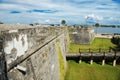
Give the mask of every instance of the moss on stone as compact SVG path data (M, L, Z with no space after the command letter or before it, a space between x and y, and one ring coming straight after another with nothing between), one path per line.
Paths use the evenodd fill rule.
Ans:
M60 80L64 80L66 71L65 69L65 65L64 60L61 49L60 44L61 43L57 42L57 48L59 60L60 70Z

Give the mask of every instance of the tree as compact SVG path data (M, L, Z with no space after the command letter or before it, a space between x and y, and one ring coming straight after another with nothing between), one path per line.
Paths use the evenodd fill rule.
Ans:
M111 40L111 42L119 46L120 46L120 37L119 36L115 37L113 36Z
M61 23L62 25L66 25L66 20L62 20Z
M95 27L99 27L100 26L99 23L95 23Z
M111 40L112 43L118 46L115 47L116 50L120 51L120 37L118 36L113 37L115 36L113 36Z

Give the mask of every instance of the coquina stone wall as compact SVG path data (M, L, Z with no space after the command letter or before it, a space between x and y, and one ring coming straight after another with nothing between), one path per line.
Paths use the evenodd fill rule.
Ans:
M91 44L91 43L94 39L95 35L94 30L92 27L74 27L69 30L71 30L70 35L71 41L72 43L81 44Z
M68 35L64 28L52 27L37 27L33 28L19 29L12 30L2 31L2 36L4 40L4 50L6 57L7 62L8 76L9 80L64 80L65 73L66 69L66 60L65 56L67 51L68 43L68 38L65 36L69 36Z

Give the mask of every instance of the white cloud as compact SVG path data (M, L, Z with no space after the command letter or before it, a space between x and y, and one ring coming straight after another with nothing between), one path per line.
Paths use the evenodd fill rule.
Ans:
M120 19L119 18L115 18L112 17L108 18L108 21L115 22L120 22Z
M44 21L46 22L44 23L50 23L50 20L48 19Z
M95 21L99 21L103 20L103 17L99 15L94 14L90 14L86 16L85 15L85 19L89 19L89 18Z
M7 22L9 22L14 23L16 19L18 23L19 22L23 22L22 21L27 23L34 22L39 20L39 23L41 20L41 23L49 22L50 23L59 23L59 20L65 19L69 22L67 23L80 23L80 22L84 23L85 21L85 20L84 16L88 16L92 18L95 21L106 22L104 18L106 16L116 18L118 17L118 21L120 21L120 16L119 18L120 13L120 9L116 3L114 3L110 0L106 0L104 1L100 0L96 0L92 3L85 3L88 1L94 1L92 0L3 0L5 1L4 3L0 3L0 11L1 9L0 16L0 20ZM27 13L28 10L34 10L32 9L45 10L55 10L59 11L53 14L47 13L39 13ZM20 14L12 14L9 12L13 10L17 10L21 12ZM79 2L83 2L82 4ZM115 9L117 8L118 10ZM107 21L109 21L108 19ZM23 18L25 19L22 19Z

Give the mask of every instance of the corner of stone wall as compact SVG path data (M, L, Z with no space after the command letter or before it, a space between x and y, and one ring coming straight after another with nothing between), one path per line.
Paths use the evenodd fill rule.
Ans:
M57 42L56 47L59 59L59 69L60 71L59 76L60 74L59 78L60 76L59 80L64 80L65 79L66 71L66 65L65 67L66 63L64 59L63 53L62 53L60 44L61 43Z

